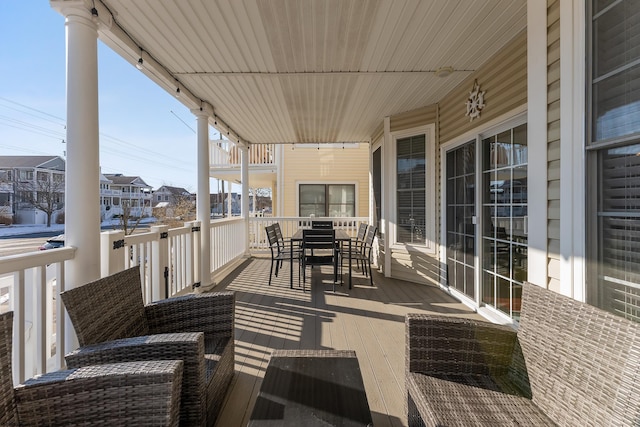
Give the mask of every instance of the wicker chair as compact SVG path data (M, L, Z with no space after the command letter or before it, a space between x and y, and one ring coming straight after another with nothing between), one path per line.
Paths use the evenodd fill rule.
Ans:
M591 306L531 284L524 284L521 317L517 332L509 326L496 325L486 322L409 313L406 319L407 342L406 363L408 426L528 425L592 426L639 426L640 419L640 325Z
M184 371L181 407L181 426L214 425L234 373L234 316L235 296L233 292L194 294L162 300L143 306L139 266L129 269L60 294L75 328L81 348L65 356L68 367L136 360L179 359L184 360Z
M12 380L12 365L11 361L12 345L13 312L0 314L0 426L60 426L65 425L146 426L178 426L183 363L179 360L138 362L92 366L76 369L58 371L38 376L14 388Z

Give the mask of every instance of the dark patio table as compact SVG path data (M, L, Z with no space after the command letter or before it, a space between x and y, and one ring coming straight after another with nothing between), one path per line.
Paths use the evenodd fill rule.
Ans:
M340 229L335 230L336 241L341 245L346 242L348 243L348 263L349 267L348 272L348 281L349 289L352 289L352 260L351 256L352 242L351 236L344 230ZM293 260L293 248L295 242L301 242L303 239L303 229L298 229L291 238L290 245L290 253ZM293 288L293 262L290 262L290 288Z
M306 427L325 426L372 426L372 420L359 365L354 351L348 350L275 350L272 354L248 425L252 427L287 426Z

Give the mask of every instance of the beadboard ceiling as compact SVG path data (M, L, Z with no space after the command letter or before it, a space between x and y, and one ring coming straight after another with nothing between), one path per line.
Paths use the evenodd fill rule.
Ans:
M526 27L526 0L160 0L103 0L99 2L100 19L110 25L100 25L100 38L134 65L142 55L145 60L143 72L172 94L180 87L180 100L190 108L199 108L202 101L213 108L211 123L234 139L249 143L308 143L368 141L384 117L436 103ZM454 67L454 72L447 77L437 77L433 71L446 66Z

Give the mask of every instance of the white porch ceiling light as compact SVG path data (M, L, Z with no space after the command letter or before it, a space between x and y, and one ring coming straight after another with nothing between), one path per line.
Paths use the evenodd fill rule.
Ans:
M439 68L434 71L434 75L437 77L441 77L442 78L447 77L454 72L454 68L450 66L445 66Z

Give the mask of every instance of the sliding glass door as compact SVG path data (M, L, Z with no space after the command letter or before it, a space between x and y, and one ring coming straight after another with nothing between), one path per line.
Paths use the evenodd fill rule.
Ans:
M475 262L475 238L476 234L475 215L475 192L476 170L475 166L476 150L476 144L474 140L446 153L446 212L447 218L446 243L447 275L449 285L472 299L475 299L475 282L474 278Z
M483 160L482 180L483 217L482 238L482 302L495 308L516 319L519 318L522 284L527 278L527 163L528 159L527 134L527 126L525 124L482 139Z
M498 132L483 134L474 139L445 152L446 166L444 188L446 195L445 241L446 245L446 274L448 286L471 299L479 306L490 306L515 319L519 318L522 284L527 278L527 250L528 240L527 187L528 167L527 124L504 128Z

